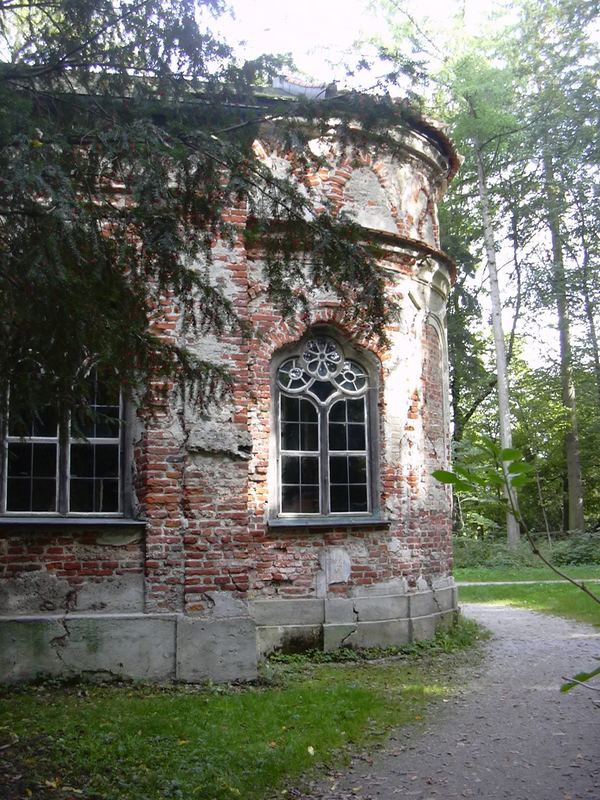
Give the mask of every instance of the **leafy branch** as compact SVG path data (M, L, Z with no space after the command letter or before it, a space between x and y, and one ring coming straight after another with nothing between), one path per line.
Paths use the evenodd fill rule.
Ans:
M456 493L474 494L483 489L489 490L488 501L505 511L509 509L518 523L521 531L527 540L533 553L554 573L583 592L600 606L600 597L587 586L584 581L576 580L552 563L540 550L523 518L518 506L516 490L521 489L529 483L535 470L534 465L527 461L520 450L513 448L501 448L491 438L482 436L476 446L486 459L487 463L476 471L456 463L453 470L437 470L432 473L433 477L444 484L452 486ZM587 672L583 672L569 679L563 678L566 682L560 689L564 692L580 684L597 692L596 687L589 686L586 681L600 674L600 668Z

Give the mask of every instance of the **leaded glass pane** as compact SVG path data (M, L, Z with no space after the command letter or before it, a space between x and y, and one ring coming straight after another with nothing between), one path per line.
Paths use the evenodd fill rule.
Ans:
M57 433L58 419L56 411L53 407L48 406L43 409L34 417L33 424L33 435L41 437L56 437Z
M32 443L12 442L8 444L7 471L9 477L30 477L32 466Z
M329 423L329 449L333 451L347 450L346 424L340 423Z
M332 512L343 513L349 511L348 486L346 485L332 485L330 488L330 506Z
M283 485L282 488L282 511L285 513L300 513L300 485L291 485L293 486Z
M40 479L34 478L32 481L32 501L31 510L35 512L54 512L56 509L56 479L47 479L49 478Z
M318 423L302 423L300 426L300 449L304 451L318 451Z
M346 456L337 456L333 457L330 457L329 461L330 467L330 482L333 484L344 484L348 483L348 464Z
M318 423L318 415L317 410L313 404L308 401L302 400L300 410L300 417L303 422L311 422Z
M94 474L94 445L90 444L78 444L71 444L70 461L70 473L73 478L89 477L93 478Z
M364 424L348 424L348 433L347 437L348 445L347 449L352 450L364 450L366 444Z
M283 484L299 484L300 480L300 458L296 456L283 455L281 459L281 479Z
M94 482L93 478L89 479L83 479L78 478L70 480L70 510L73 512L88 512L93 509L94 503Z
M311 378L303 369L300 365L299 359L294 358L288 360L281 365L277 373L277 379L280 386L285 390L293 392L302 390L310 382Z
M348 459L348 480L350 484L361 483L366 484L367 480L366 461L366 456L350 456Z
M282 395L281 400L281 417L282 421L299 421L300 417L300 402L299 398L293 398Z
M28 478L9 478L7 480L7 511L31 511L31 480Z
M300 425L297 423L282 423L281 428L281 446L282 450L287 450L298 451L300 448Z
M365 402L363 398L359 399L346 401L347 415L349 422L363 422L365 418Z
M117 445L107 444L99 444L95 446L95 471L96 477L109 478L118 478L119 472L119 449Z
M316 396L320 400L324 402L336 391L336 387L329 381L325 382L326 381L315 380L310 388L310 392Z
M303 486L301 488L301 513L319 513L319 486Z
M119 504L118 487L118 479L96 479L95 484L94 511L100 513L110 513L118 511Z
M350 485L349 490L350 506L349 510L352 512L364 512L368 511L367 492L367 487L364 485Z
M313 484L318 485L319 481L318 457L301 457L301 478L302 484Z
M307 369L310 374L322 380L325 380L337 373L342 362L342 355L337 344L332 338L321 336L310 340L306 344L302 356Z
M56 477L57 459L57 444L44 444L34 443L32 446L32 477Z
M119 427L120 408L117 404L116 406L95 406L96 415L94 436L97 438L111 438L118 437Z
M360 365L352 361L345 361L339 374L335 379L336 383L346 392L355 393L361 392L367 385L367 377L365 372Z
M329 420L332 422L346 422L346 412L345 401L341 401L337 402L331 407L329 414Z

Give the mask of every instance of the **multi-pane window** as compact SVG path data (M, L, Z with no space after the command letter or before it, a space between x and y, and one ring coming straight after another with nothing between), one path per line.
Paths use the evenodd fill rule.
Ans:
M279 402L279 512L284 515L368 514L372 512L369 442L368 374L357 361L346 358L339 344L329 336L316 336L307 341L299 354L284 361L277 370L277 383Z
M25 421L18 419L15 414L9 415L5 474L6 472L6 510L28 512L56 512L58 503L58 479L59 459L58 420L54 409L46 408L36 418Z
M3 476L2 511L7 513L106 514L122 513L122 456L121 433L122 405L119 392L108 392L102 383L93 378L90 382L90 394L83 411L72 418L59 420L53 407L44 408L33 419L24 419L16 413L9 413L2 468Z
M95 380L86 415L71 421L69 457L69 512L85 512L108 513L119 511L120 459L120 427L119 422L121 415L119 394L108 394L102 383Z

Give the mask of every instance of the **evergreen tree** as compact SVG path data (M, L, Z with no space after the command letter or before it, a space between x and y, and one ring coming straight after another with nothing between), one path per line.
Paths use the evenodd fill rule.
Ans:
M391 310L384 301L384 281L371 248L362 244L360 229L348 220L315 212L310 198L295 185L272 174L252 150L260 126L270 119L283 143L296 148L298 177L318 161L303 144L338 120L336 134L350 145L354 136L363 145L366 135L348 121L360 118L375 143L389 144L386 131L412 113L390 99L336 95L317 102L283 100L263 87L282 66L282 59L266 58L239 64L228 47L211 33L210 21L225 8L219 0L1 0L0 33L5 60L0 66L0 390L29 411L51 401L67 410L79 404L92 369L100 369L126 388L155 381L187 381L197 401L206 401L227 376L219 365L200 360L176 340L160 337L148 324L148 315L157 320L165 297L177 297L182 326L192 326L198 335L243 326L230 303L211 277L211 253L216 238L232 243L241 232L227 222L227 209L245 207L254 223L247 236L263 236L268 293L285 315L304 309L313 284L337 293L344 308L366 335L382 336ZM278 236L267 235L276 223Z

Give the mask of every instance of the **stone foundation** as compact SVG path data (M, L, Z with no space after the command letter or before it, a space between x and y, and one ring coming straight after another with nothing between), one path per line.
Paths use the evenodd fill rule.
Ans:
M348 598L280 600L258 600L227 605L206 616L188 616L181 614L90 614L80 613L41 616L23 615L1 618L0 623L0 680L9 683L31 680L43 675L68 677L78 675L95 679L126 678L151 682L251 681L257 677L257 663L275 651L294 652L315 648L331 651L343 647L357 648L398 646L413 641L432 637L438 627L452 620L457 609L457 589L451 584L438 589L402 594L372 594Z

